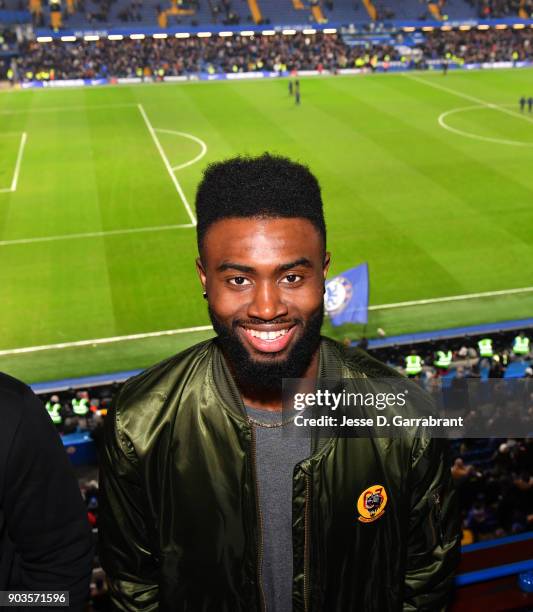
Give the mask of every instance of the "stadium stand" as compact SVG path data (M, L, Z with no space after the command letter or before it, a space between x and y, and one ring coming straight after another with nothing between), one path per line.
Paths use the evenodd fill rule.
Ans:
M95 26L107 28L126 23L132 23L148 26L169 27L173 25L209 25L214 23L273 24L282 26L326 23L330 22L339 24L376 22L382 20L416 20L427 21L468 20L476 18L489 19L507 17L531 18L533 8L533 0L464 0L449 2L438 0L429 2L416 0L387 0L386 3L379 0L208 0L204 2L188 0L65 0L52 4L41 0L2 0L0 10L23 11L30 10L35 27L46 27L90 29Z
M29 10L35 27L67 28L78 29L110 28L122 24L134 24L167 28L175 25L204 26L215 24L269 24L282 26L332 23L336 24L363 23L369 24L390 20L415 20L437 22L474 19L478 17L485 19L508 17L530 18L533 10L533 0L457 0L450 2L443 0L426 1L414 0L301 0L209 0L202 2L195 0L60 0L50 3L39 0L2 0L1 10L21 11Z
M462 30L444 31L435 29L421 38L408 50L403 45L368 40L361 44L337 34L308 34L292 32L290 36L273 32L269 35L198 38L194 37L133 40L127 39L118 41L102 39L93 42L81 41L69 43L55 41L44 44L29 40L21 46L21 54L17 61L17 73L20 80L44 80L142 76L153 77L174 76L206 72L210 74L239 72L268 71L335 70L349 68L387 69L390 64L396 62L405 67L424 68L430 62L446 59L459 65L472 62L521 61L533 59L533 31L512 29L500 30Z

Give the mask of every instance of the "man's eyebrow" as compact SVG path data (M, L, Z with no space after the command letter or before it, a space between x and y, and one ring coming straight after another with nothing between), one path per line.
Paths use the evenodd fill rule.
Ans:
M224 262L216 268L217 272L223 272L229 270L236 270L245 273L253 273L256 271L254 267L227 261ZM313 267L311 261L307 258L303 257L293 261L277 266L276 271L282 272L297 267L302 267L300 266L311 268Z
M304 257L303 257L291 262L281 265L276 268L280 271L285 271L297 267L304 267L313 268L312 264L310 260Z
M255 271L253 267L231 262L225 262L218 266L216 270L219 272L223 272L227 270L235 270L247 273L251 273Z

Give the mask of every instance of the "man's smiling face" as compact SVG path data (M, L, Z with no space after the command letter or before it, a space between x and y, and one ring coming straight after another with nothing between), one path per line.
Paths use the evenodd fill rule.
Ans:
M293 378L303 376L318 348L323 312L324 281L330 258L325 252L321 234L309 220L302 218L253 218L229 218L218 221L209 228L203 240L201 260L197 264L201 281L208 294L210 316L225 353L229 359L239 382L245 385L253 384L273 390L273 386L281 385L281 378Z

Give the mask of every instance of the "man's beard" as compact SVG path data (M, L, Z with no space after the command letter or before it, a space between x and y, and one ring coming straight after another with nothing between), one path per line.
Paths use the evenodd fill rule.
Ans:
M282 393L282 378L301 378L307 370L320 343L320 333L324 315L324 306L322 302L320 309L310 317L306 324L302 326L303 331L301 336L289 350L288 354L282 359L277 358L275 353L269 354L265 352L265 358L261 360L254 359L237 334L236 329L239 325L246 324L251 325L264 325L265 321L260 319L236 320L230 327L223 323L208 306L209 314L214 329L218 336L218 342L230 364L231 370L239 387L251 392L255 396L276 397ZM301 326L303 321L299 319L288 320L278 319L267 322L271 324L294 323Z

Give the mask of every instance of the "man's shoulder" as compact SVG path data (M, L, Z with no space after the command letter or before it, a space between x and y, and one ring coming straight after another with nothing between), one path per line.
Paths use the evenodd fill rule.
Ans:
M39 412L43 407L29 386L17 379L0 371L0 418L5 425L8 421L18 423L28 412L32 413Z
M155 411L157 407L165 403L170 394L180 393L180 389L188 388L205 380L210 353L214 350L214 340L210 339L190 347L181 352L154 365L126 381L114 403L114 412L124 420L128 414L140 412L146 413L150 411Z
M29 387L21 381L5 373L0 372L0 393L3 398L9 397L20 400L24 400L31 391Z
M371 356L365 351L359 348L350 346L348 347L328 337L322 337L322 344L325 350L336 355L347 374L363 375L369 378L402 378L402 375L396 370L390 367Z

